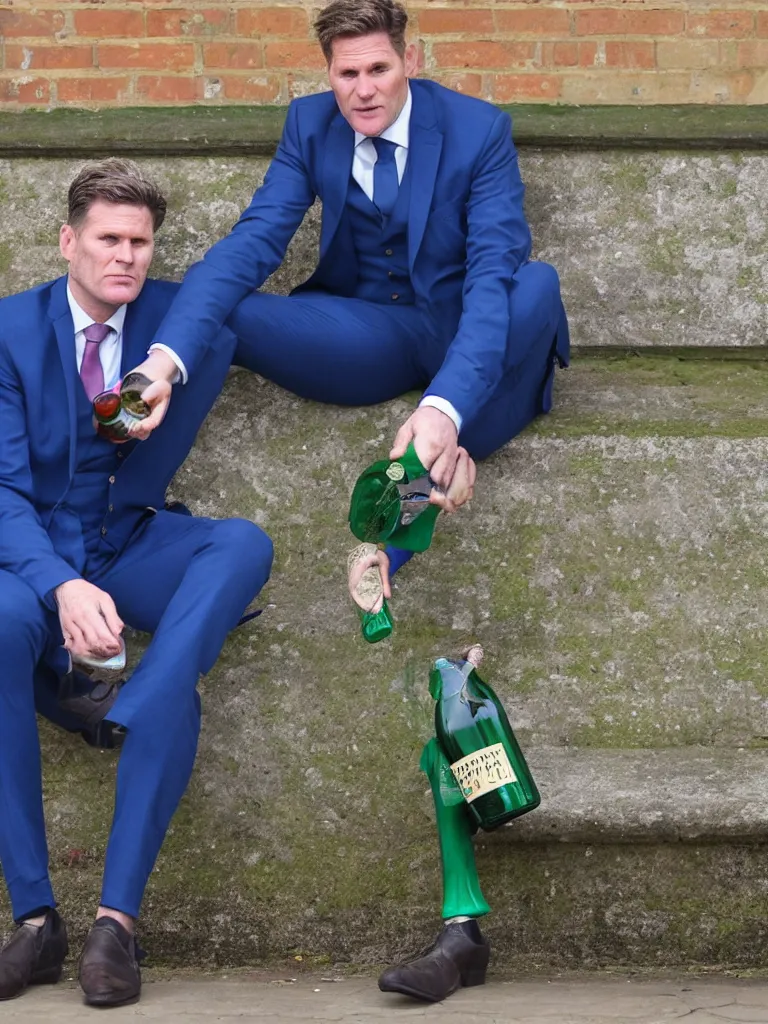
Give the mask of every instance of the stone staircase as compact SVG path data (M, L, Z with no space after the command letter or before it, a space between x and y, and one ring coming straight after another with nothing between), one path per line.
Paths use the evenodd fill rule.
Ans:
M602 966L756 968L764 964L768 795L766 507L768 436L768 365L762 358L768 324L768 159L758 148L686 149L684 137L635 152L588 139L557 148L540 136L520 151L538 254L560 269L577 347L572 369L557 375L555 410L482 465L472 506L439 524L433 547L401 571L392 605L397 627L391 642L366 647L345 593L346 501L358 470L383 452L416 396L368 409L331 409L296 399L246 372L235 370L172 491L200 514L247 516L265 526L275 541L277 561L258 619L234 633L215 669L202 683L205 719L197 771L149 886L143 923L144 942L162 963L247 965L296 957L310 963L381 964L428 941L439 921L439 867L427 783L416 764L431 729L430 660L476 638L486 646L486 673L507 707L543 793L540 810L477 842L497 970ZM43 725L50 849L61 903L77 934L95 907L112 802L116 759ZM231 224L267 164L263 155L226 156L202 152L143 160L169 186L174 213L160 245L158 275L176 275ZM8 228L0 247L0 295L60 272L54 238L65 183L79 162L68 153L34 158L23 148L0 161L0 202ZM273 287L282 290L306 276L316 243L318 214L312 211ZM132 634L127 640L134 660L146 639Z

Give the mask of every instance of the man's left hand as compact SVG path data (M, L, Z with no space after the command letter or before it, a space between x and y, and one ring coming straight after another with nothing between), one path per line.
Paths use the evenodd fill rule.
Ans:
M395 438L389 459L396 459L404 455L409 443L413 443L417 456L436 484L446 491L452 481L459 454L457 429L451 418L441 411L431 406L422 406L416 410L399 430Z
M450 514L454 512L473 497L476 474L476 468L475 463L464 448L459 447L456 467L451 481L447 490L441 491L433 489L430 496L430 503L437 505L444 511Z
M149 407L151 411L149 416L128 428L131 437L144 441L162 422L165 416L170 402L173 381L177 378L179 372L176 363L161 349L153 349L148 355L145 361L135 368L134 372L141 372L153 382L141 395L142 399Z

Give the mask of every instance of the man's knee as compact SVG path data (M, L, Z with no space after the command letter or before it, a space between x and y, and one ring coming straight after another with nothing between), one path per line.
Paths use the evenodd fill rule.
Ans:
M8 572L0 571L0 657L7 666L9 658L20 655L29 656L31 666L36 663L43 651L47 638L47 615L46 610L35 593L22 579Z
M273 544L268 535L252 521L239 518L232 518L216 522L213 542L221 555L223 564L230 565L233 571L260 578L264 583L269 576L273 560Z
M559 276L554 267L546 262L535 261L524 265L514 275L510 299L510 344L515 350L519 349L521 338L527 338L529 342L535 342L539 336L545 344L549 345L560 321L562 306Z

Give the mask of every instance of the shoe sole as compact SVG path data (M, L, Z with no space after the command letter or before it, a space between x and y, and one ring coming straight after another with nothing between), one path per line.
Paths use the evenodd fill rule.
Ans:
M5 996L0 994L0 1001L9 1001L23 995L27 988L36 985L54 984L58 983L62 974L63 969L62 965L36 973L32 976L27 984L14 994Z
M456 992L460 987L473 987L484 984L486 979L486 970L469 971L461 977L458 984L442 995L435 996L405 985L383 985L380 981L378 986L381 992L389 992L402 994L425 1002L434 1003L440 1002Z
M84 994L84 1003L89 1006L103 1008L124 1006L136 1003L140 1000L140 992L118 1000L111 999L107 997L97 996L89 996Z

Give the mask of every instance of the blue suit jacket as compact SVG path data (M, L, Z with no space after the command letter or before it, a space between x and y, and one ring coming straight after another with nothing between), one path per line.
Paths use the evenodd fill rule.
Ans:
M66 495L76 467L76 389L81 386L76 364L73 322L66 294L66 277L0 300L0 567L22 577L49 607L54 607L50 591L61 583L79 576L84 566L85 554L80 521L66 506ZM123 465L111 493L110 540L119 551L148 509L162 507L166 488L177 463L162 457L162 447L178 443L171 432L159 431L154 457L133 458L137 443L126 443ZM128 306L123 333L122 374L141 362L179 285L148 279L138 298Z
M508 341L510 288L513 274L530 255L530 234L523 212L523 191L509 116L488 103L458 94L428 80L413 80L408 160L413 178L407 243L410 271L418 303L428 309L448 347L446 357L427 392L448 399L465 419L477 413L499 382ZM354 132L339 111L332 92L296 99L289 107L281 142L263 183L231 233L210 249L203 260L189 269L181 290L155 339L177 351L191 372L233 308L280 265L289 242L316 196L323 202L319 266L307 285L352 296L357 278L356 258L344 211L354 149Z

